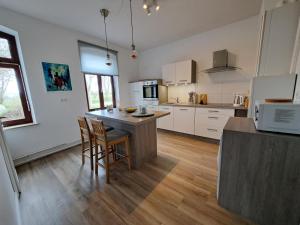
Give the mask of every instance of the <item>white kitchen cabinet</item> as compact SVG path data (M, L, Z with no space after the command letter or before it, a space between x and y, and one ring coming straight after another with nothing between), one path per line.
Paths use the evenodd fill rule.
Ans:
M147 111L153 112L154 111L158 111L159 109L157 105L146 105Z
M299 21L300 11L300 2L289 3L281 7L266 11L263 20L262 19L263 28L261 32L259 59L257 71L259 76L282 75L288 75L291 71L291 67L293 59L293 55L295 44L298 25Z
M196 65L195 61L192 60L189 60L185 61L177 62L175 65L176 76L175 77L176 84L195 83L196 81Z
M226 124L229 118L234 116L234 109L228 109L206 108L198 108L196 109L195 118L195 135L205 137L216 139L220 140L224 127Z
M175 80L176 72L176 65L175 63L171 63L171 64L164 65L162 68L162 74L163 82L165 85L174 84L176 83L176 78Z
M188 134L194 134L195 122L195 108L193 107L183 107L175 106L173 110L174 116L174 131L175 131Z
M174 126L174 120L173 107L171 106L159 106L159 111L167 112L171 112L169 113L171 114L158 119L158 128L164 129L167 130L173 130Z
M129 89L130 98L130 102L131 106L135 106L136 107L143 104L143 82L134 82L129 84L130 91Z
M163 81L165 85L194 83L196 82L196 62L192 60L185 60L187 61L182 61L165 65L162 68L162 73Z

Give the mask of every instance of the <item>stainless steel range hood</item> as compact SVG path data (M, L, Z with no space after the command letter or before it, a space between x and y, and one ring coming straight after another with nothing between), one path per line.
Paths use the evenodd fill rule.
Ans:
M226 49L222 50L213 52L213 68L212 68L205 70L204 71L204 72L209 73L214 73L227 71L231 71L239 69L238 67L230 66L229 63L228 55L229 55L227 50Z

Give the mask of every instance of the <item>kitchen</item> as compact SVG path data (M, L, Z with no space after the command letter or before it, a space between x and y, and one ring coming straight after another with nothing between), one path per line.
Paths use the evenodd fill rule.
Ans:
M300 71L300 2L296 0L225 0L184 1L176 0L89 0L84 2L67 0L57 2L28 0L26 4L15 0L8 1L0 0L0 77L12 67L16 74L19 90L8 84L7 93L0 102L0 114L5 129L0 129L0 177L3 188L0 189L0 225L63 224L135 224L268 225L296 225L300 224L299 166L300 80L298 75ZM8 103L17 89L22 108L12 112ZM16 112L23 112L25 119L15 120ZM68 9L75 13L67 14Z

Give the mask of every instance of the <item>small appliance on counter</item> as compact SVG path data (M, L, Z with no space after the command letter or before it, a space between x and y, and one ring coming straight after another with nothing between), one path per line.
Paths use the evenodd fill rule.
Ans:
M207 101L208 97L207 99L207 94L200 94L199 97L199 104L203 105L207 105L208 102Z
M257 101L255 104L255 114L254 119L255 125L257 130L266 131L278 132L294 134L300 134L300 104L286 103L264 103Z
M233 106L235 107L244 106L244 104L245 96L240 94L235 94L234 99Z

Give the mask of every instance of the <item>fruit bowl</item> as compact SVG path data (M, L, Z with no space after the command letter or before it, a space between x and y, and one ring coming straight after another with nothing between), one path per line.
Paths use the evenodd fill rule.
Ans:
M133 107L129 107L124 110L128 113L132 113L136 111L138 109Z

